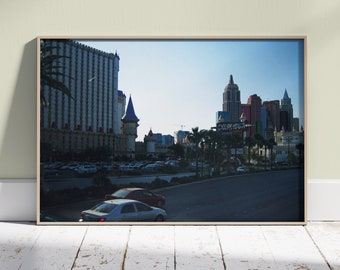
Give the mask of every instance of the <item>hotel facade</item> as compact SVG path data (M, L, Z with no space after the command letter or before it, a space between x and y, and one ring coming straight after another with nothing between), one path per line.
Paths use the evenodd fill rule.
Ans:
M127 150L127 142L132 140L125 134L122 119L125 113L126 98L123 92L118 89L118 77L120 56L116 53L107 53L85 45L73 40L59 39L44 39L40 41L48 44L50 50L42 52L41 54L57 55L57 61L53 64L58 65L58 74L53 78L70 88L70 96L45 84L41 86L40 91L46 103L40 105L40 134L41 160L46 161L77 158L85 153L105 148L113 157L131 154L134 150L129 146Z

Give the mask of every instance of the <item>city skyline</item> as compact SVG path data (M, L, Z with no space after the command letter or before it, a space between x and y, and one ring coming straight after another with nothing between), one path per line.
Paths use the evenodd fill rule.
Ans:
M131 95L139 122L137 141L141 141L151 128L154 133L158 133L174 135L174 132L181 129L190 131L194 127L201 129L209 129L215 125L215 113L222 110L224 88L229 82L229 77L233 74L234 81L239 87L242 105L246 103L250 95L256 94L261 97L262 101L281 100L286 89L292 101L294 112L294 117L300 118L300 125L304 125L304 48L303 39L257 40L250 39L240 40L219 39L215 40L195 40L170 40L77 40L82 43L106 52L113 53L117 52L120 57L120 69L118 77L118 88L124 92L128 99Z

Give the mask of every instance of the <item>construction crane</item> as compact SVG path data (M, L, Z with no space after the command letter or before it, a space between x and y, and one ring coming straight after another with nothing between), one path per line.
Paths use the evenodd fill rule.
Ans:
M185 125L181 124L175 124L176 126L180 126L182 131L183 131L183 128L186 127Z

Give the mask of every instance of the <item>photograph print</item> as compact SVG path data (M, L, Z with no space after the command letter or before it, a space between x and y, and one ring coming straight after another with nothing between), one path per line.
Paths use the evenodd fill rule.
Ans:
M306 37L231 38L225 37L185 38L93 38L37 37L38 79L38 195L37 223L108 224L240 224L302 224L306 223L305 202L305 70Z

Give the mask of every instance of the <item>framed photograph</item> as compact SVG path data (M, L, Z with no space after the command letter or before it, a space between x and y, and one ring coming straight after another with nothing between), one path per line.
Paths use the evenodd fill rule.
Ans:
M38 107L38 173L37 224L148 224L152 225L171 224L306 224L305 130L306 56L306 36L287 37L41 37L37 37L38 89L37 93Z

